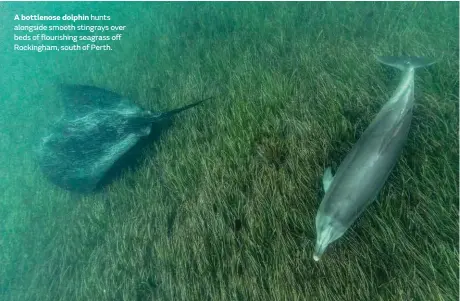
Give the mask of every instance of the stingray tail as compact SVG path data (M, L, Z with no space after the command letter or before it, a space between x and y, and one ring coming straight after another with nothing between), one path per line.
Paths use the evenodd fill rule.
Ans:
M412 68L417 69L415 68L427 67L437 62L433 59L422 57L418 57L402 56L398 57L388 56L378 56L377 59L380 62L386 65L394 67L404 71Z
M208 97L210 98L207 98L191 104L166 112L165 112L161 114L161 118L168 118L183 111L187 110L196 106L202 103L207 100L211 99L213 97Z

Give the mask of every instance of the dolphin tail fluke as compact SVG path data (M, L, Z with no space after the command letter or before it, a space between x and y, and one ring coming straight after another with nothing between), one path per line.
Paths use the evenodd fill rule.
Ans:
M412 68L416 68L427 67L437 62L433 59L422 57L418 57L402 56L398 57L388 56L378 56L377 59L380 62L386 65L394 67L399 69L403 71Z

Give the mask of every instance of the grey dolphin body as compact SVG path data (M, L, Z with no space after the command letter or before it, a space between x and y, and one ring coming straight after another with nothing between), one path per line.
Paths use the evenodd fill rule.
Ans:
M392 97L385 104L340 165L333 178L330 168L326 169L323 177L324 197L319 207L316 218L317 239L313 258L317 262L329 244L341 237L365 209L368 205L374 201L396 163L407 139L412 117L412 110L414 103L414 74L416 68L430 66L434 61L417 57L377 57L381 63L398 68L403 72L402 78Z

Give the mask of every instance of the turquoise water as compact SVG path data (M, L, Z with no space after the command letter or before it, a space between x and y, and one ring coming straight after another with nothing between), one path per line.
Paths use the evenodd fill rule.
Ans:
M64 3L0 2L0 104L0 245L1 253L0 294L2 300L252 300L421 300L458 300L458 205L458 3L283 3L156 3L152 2ZM68 192L50 183L39 168L37 153L40 142L64 108L57 87L61 83L97 86L120 94L142 108L156 112L167 111L212 95L216 99L178 118L169 131L145 149L140 165L130 170L103 191L88 195ZM311 260L314 243L314 217L322 195L320 183L323 169L328 164L335 168L397 85L399 72L379 65L373 57L377 55L415 55L437 58L437 64L416 74L414 120L403 156L382 192L381 199L319 266Z

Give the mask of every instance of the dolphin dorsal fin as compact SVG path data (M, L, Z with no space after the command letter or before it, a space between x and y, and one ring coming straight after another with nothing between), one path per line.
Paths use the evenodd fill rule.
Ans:
M411 124L409 123L411 122L412 110L409 110L403 114L395 125L395 127L393 131L393 135L385 137L385 138L382 142L379 149L379 155L385 153L388 147L393 140L395 136L397 136L401 130L405 128L404 124L407 123Z

